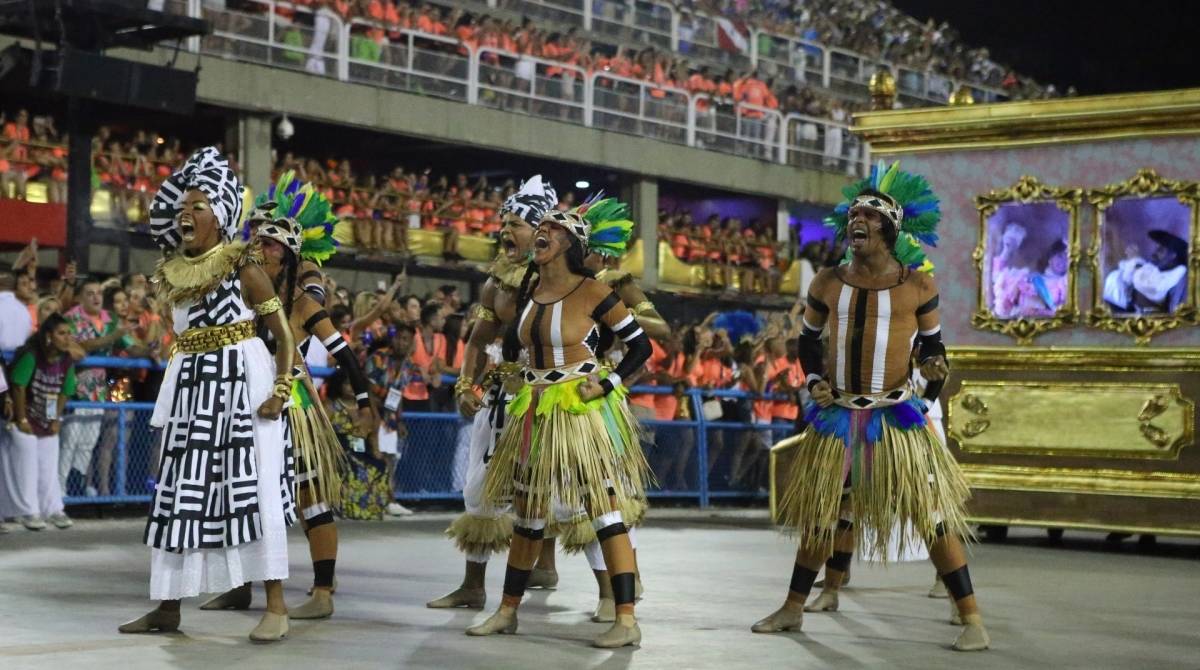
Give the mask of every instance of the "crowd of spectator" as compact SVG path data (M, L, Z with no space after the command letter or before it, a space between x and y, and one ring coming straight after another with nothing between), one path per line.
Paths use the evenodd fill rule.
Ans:
M448 490L461 485L463 454L456 457L445 445L457 442L465 450L464 432L425 424L410 436L405 412L456 412L452 378L460 367L472 323L470 306L455 285L444 285L423 296L407 292L407 276L402 272L390 287L354 293L327 276L327 306L331 319L357 352L373 388L385 429L368 439L369 448L399 461L400 477L421 490ZM162 372L155 368L75 366L87 355L167 362L173 338L171 319L156 299L154 284L140 273L105 278L79 275L71 263L53 277L36 273L37 240L19 254L10 272L0 272L0 352L37 345L36 333L62 326L61 361L69 361L70 384L63 387L64 400L95 402L155 401ZM682 395L686 389L742 389L750 397L734 400L710 400L723 418L748 424L795 421L795 395L804 389L796 351L787 351L784 342L794 339L802 307L799 302L790 314L774 313L760 333L736 340L716 325L716 313L699 323L678 323L670 340L656 343L644 376L633 383L672 387L672 394L634 398L645 409L644 418L668 421L693 418L693 405ZM127 415L127 424L119 432L114 410L96 407L75 409L69 422L56 417L44 423L44 437L61 438L50 484L63 495L106 496L118 494L116 482L125 482L122 493L137 493L152 485L158 446L149 443L146 419ZM711 431L708 464L715 484L754 492L766 485L766 447L773 441L753 430ZM657 446L650 452L665 488L694 490L697 467L689 438L676 437L689 431L660 425ZM15 414L12 392L35 392L41 385L10 375L5 407L8 430L26 431ZM43 514L7 514L34 529L44 527L47 519L63 528L70 525L55 511ZM141 456L115 460L115 448L121 434L131 446L141 434ZM328 366L333 363L318 342L308 352L310 365ZM386 400L393 388L402 400L394 411L386 409ZM405 473L406 463L421 475L415 480ZM4 516L4 497L0 494L0 516Z

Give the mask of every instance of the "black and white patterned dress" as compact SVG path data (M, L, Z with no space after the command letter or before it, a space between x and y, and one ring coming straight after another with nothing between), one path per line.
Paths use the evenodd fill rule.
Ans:
M257 410L273 391L276 364L262 340L255 337L204 354L175 353L168 366L151 422L162 429L160 474L145 533L145 543L153 548L150 595L153 600L177 599L209 592L221 592L250 581L287 578L286 526L296 518L289 472L290 451L285 421L258 418ZM253 321L257 315L244 299L236 270L215 289L197 302L174 306L175 334L191 329Z

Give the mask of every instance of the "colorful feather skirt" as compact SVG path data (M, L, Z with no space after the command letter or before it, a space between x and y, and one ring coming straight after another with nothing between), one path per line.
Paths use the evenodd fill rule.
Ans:
M297 474L296 479L301 495L298 499L303 510L321 506L327 509L339 509L342 501L341 485L348 466L345 454L334 429L307 376L294 379L292 390L292 401L287 411L297 463Z
M593 517L613 511L637 508L652 477L639 442L637 421L629 409L624 388L620 387L605 396L584 403L577 390L584 377L549 385L523 387L508 405L508 422L489 467L484 497L493 506L516 502L527 518L551 519L553 509L586 510Z
M964 505L970 489L955 459L930 428L919 399L911 398L897 404L870 409L852 409L838 405L822 408L810 403L805 416L809 426L802 434L788 439L794 442L795 455L787 484L779 503L778 521L787 533L796 537L803 549L825 555L832 553L837 521L843 509L852 516L859 547L878 556L889 556L889 544L895 538L898 552L903 554L909 541L933 543L939 522L945 530L967 540L972 536L965 520ZM893 527L913 529L894 538Z

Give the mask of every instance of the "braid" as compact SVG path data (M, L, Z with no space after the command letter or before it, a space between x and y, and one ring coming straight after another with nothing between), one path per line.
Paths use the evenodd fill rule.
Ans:
M508 362L515 362L519 357L522 348L519 338L520 319L531 297L531 286L533 277L535 273L535 265L530 261L522 278L517 294L515 318L506 331L503 340L502 349L504 360Z

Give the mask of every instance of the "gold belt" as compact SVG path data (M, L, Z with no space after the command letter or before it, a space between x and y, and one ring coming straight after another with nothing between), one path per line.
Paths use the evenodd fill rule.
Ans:
M242 321L233 324L208 327L193 328L186 331L179 336L174 345L173 352L192 354L212 352L256 336L254 321Z
M520 363L512 362L502 362L485 374L480 384L480 388L487 389L494 385L504 384L507 379L511 376L520 374L524 367Z

